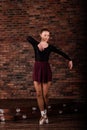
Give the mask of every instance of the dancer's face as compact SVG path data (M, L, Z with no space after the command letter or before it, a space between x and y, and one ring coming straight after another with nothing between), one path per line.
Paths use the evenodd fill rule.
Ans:
M50 33L48 31L44 31L40 34L41 40L42 40L46 42L48 42L48 41L50 37Z

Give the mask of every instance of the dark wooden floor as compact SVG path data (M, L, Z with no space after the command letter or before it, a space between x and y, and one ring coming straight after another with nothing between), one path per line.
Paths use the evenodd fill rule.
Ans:
M44 124L43 126L39 126L38 122L40 117L40 113L37 107L37 103L36 100L0 100L0 130L87 130L86 125L86 102L80 102L76 100L71 100L72 99L68 100L50 100L50 106L48 110L49 124ZM3 121L2 117L6 118L5 119L5 121ZM26 115L27 117L27 118L25 117Z
M62 115L56 116L58 115L52 116L50 116L49 119L50 120L49 124L44 124L43 126L39 126L38 123L39 118L35 118L34 120L34 118L26 120L16 121L1 122L0 125L0 130L87 130L86 127L85 121L84 119L84 115L80 114L73 114L69 115L65 114L67 115Z

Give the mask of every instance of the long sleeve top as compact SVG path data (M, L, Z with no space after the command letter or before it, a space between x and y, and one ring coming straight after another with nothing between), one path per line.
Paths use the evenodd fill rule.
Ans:
M55 47L56 46L50 45L47 46L49 47L46 47L43 51L39 50L38 46L39 42L35 40L35 39L30 36L28 36L27 39L30 44L32 44L33 48L34 48L35 56L35 61L48 61L49 59L49 57L51 52L54 52L61 55L68 60L71 60L71 58L65 53L60 49Z

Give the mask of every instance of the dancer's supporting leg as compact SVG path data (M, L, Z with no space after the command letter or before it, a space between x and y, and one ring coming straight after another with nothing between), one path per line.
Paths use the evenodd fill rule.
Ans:
M44 104L44 108L47 109L48 108L48 104L49 98L48 91L51 85L51 82L47 82L49 83L43 83L43 92Z
M47 97L48 93L48 89L50 85L50 83L44 84L39 83L36 81L34 81L34 84L37 96L37 100L38 104L41 114L41 118L39 122L40 126L41 125L45 123L48 123L47 112L46 107L48 103L48 95Z

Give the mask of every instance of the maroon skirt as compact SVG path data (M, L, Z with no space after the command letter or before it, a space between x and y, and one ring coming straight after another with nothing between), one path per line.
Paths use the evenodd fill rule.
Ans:
M42 62L36 61L35 61L33 73L33 81L35 81L43 83L47 83L48 81L52 81L52 72L50 66L48 62L40 61Z

